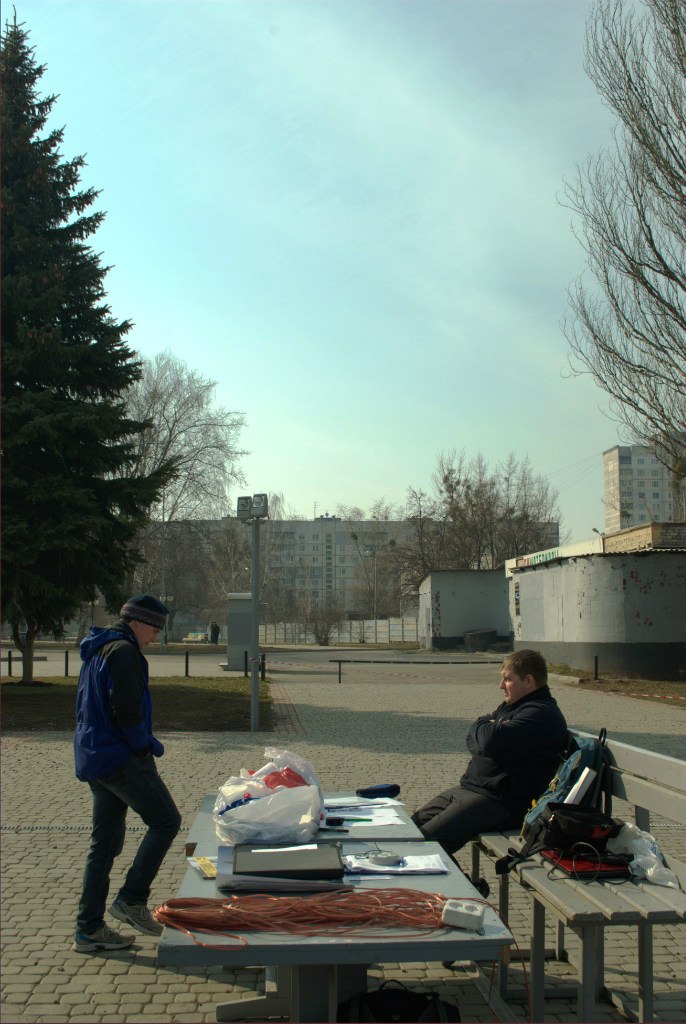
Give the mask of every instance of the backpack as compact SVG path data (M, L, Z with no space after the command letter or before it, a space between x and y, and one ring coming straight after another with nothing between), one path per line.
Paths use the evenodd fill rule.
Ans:
M441 999L433 992L414 992L398 981L386 981L376 991L359 993L339 1004L336 1018L338 1022L419 1022L461 1022L458 1006ZM387 988L388 985L399 986L396 988Z
M566 848L564 842L564 831L560 831L560 818L554 811L571 796L570 804L578 809L577 824L584 816L584 812L588 812L589 828L599 814L610 823L612 808L610 763L606 745L607 730L602 728L597 738L587 737L575 737L570 733L564 758L545 792L534 802L525 816L520 834L523 844L520 850L509 849L508 856L496 861L496 874L507 874L513 866L545 847ZM580 781L586 769L591 769L576 795L572 792Z

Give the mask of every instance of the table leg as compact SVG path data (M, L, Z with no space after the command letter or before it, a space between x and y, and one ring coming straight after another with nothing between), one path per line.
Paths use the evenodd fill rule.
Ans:
M336 986L338 1003L356 994L367 990L367 980L368 964L337 964Z
M335 1020L335 1013L331 1016L331 1003L335 1002L336 982L336 965L296 965L292 971L292 992L290 1012L290 1022L322 1022Z

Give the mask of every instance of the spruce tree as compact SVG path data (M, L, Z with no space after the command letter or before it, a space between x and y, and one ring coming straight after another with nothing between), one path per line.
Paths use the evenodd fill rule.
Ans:
M2 615L24 657L23 682L32 680L33 649L36 633L61 634L65 622L100 590L113 608L122 597L121 586L136 559L135 538L146 521L148 510L174 471L169 462L147 476L128 476L136 436L150 424L126 417L126 391L141 374L133 352L124 342L132 323L114 319L107 304L104 281L108 269L88 243L105 214L89 211L99 194L93 189L78 190L84 158L62 159L63 130L45 129L56 96L40 97L36 88L46 67L37 64L25 28L15 20L6 24L0 54L2 85L2 322L3 532Z

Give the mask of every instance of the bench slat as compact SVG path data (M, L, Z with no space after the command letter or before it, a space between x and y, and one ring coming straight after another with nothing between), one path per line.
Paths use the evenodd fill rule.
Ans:
M658 814L677 823L686 824L686 793L667 788L663 785L633 776L627 772L620 773L615 769L611 769L611 776L612 793L614 797L626 800L630 803L648 809L651 815Z
M612 882L606 882L605 886L616 890L621 894L622 898L636 907L645 919L653 923L669 923L674 921L676 916L673 908L664 906L658 908L652 894L653 886L649 892L644 890L641 885L632 883Z

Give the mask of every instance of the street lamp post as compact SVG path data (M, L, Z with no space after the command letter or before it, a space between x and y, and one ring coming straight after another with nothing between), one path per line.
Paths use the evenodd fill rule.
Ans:
M268 494L257 494L252 496L245 496L237 498L237 517L245 523L250 523L252 527L251 635L250 652L251 672L251 731L259 731L259 568L260 548L259 527L268 516Z
M365 556L371 556L373 560L373 618L376 624L377 612L377 549L375 544L373 545L366 545L364 552Z

